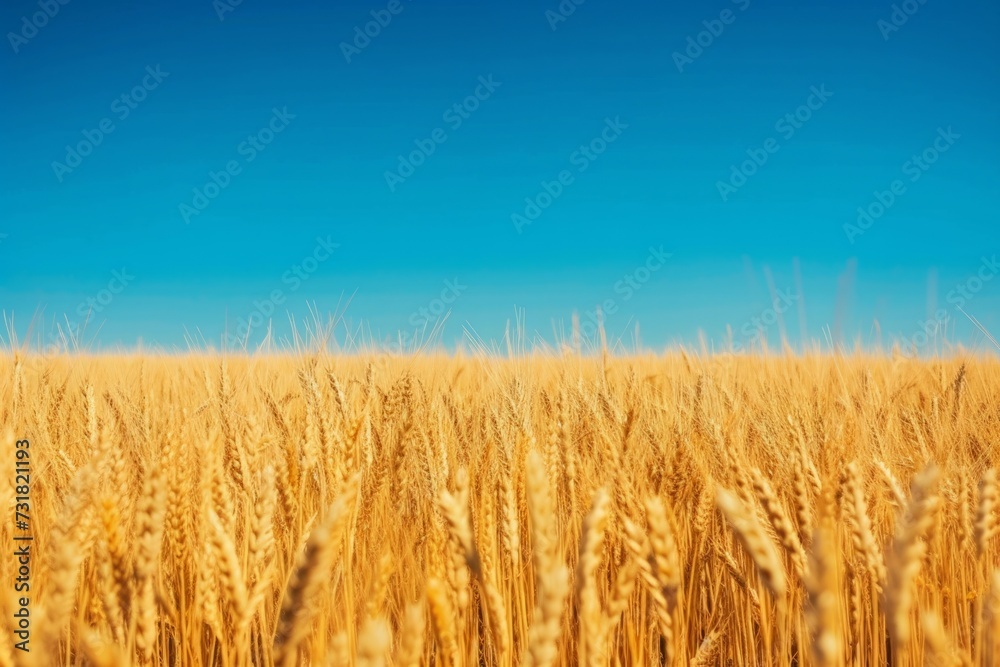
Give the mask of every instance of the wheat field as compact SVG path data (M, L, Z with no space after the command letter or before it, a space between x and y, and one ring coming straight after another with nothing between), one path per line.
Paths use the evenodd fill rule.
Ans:
M699 356L679 351L660 356L528 357L275 355L267 356L5 356L0 365L1 559L0 665L436 665L440 666L777 665L1000 665L1000 562L997 467L1000 462L1000 362L993 358L915 359L884 356ZM13 554L18 536L30 535L30 591L16 592L20 562ZM20 449L30 450L30 490L16 483ZM13 520L27 490L28 528Z

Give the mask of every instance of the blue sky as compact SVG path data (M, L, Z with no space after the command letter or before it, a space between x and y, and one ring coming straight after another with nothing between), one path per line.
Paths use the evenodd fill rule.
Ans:
M450 346L468 330L490 341L521 311L528 331L550 339L602 303L610 335L631 340L637 322L649 347L706 338L721 345L730 324L738 342L778 338L776 298L791 339L809 338L873 341L876 319L885 339L912 339L930 316L948 322L949 336L979 349L987 346L964 313L1000 331L1000 284L993 258L1000 249L995 203L1000 135L996 121L999 7L986 0L808 3L716 0L673 8L667 3L544 0L490 4L406 0L338 3L210 0L147 3L16 1L0 10L4 34L0 246L0 306L19 331L48 338L54 321L79 323L94 305L86 339L96 346L147 344L184 347L186 331L217 345L227 327L260 341L269 314L279 335L288 335L288 318L337 311L378 339L432 327L440 313L451 312L440 339Z

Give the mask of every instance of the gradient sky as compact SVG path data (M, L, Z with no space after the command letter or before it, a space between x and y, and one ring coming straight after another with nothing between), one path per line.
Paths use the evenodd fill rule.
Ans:
M585 1L563 17L556 0L456 3L416 0L329 3L244 0L236 7L209 0L137 3L72 0L30 28L40 3L14 0L0 10L4 34L0 243L0 307L19 332L47 339L55 321L82 322L88 298L100 305L84 337L96 346L144 343L184 347L186 331L215 344L277 290L276 332L288 334L287 312L301 320L312 303L323 313L337 310L379 340L422 324L449 283L461 286L441 339L450 346L468 329L487 340L501 337L507 322L523 311L528 331L551 340L572 318L612 299L607 329L630 340L637 321L645 345L724 339L727 323L738 333L772 305L771 285L798 295L784 318L793 342L801 337L800 302L808 338L873 341L876 319L885 337L910 337L939 308L957 339L980 350L988 347L961 310L1000 332L1000 283L989 260L1000 251L997 208L1000 6L987 0L927 0L890 31L892 2L782 2L751 0L675 3ZM572 180L532 224L518 230L511 217L565 170ZM385 174L438 129L446 139L404 181L389 188ZM897 179L905 190L863 234L850 238L845 229ZM185 220L180 208L232 161L239 171L203 210ZM724 201L719 186L750 150L768 160ZM53 165L101 125L114 128L71 172ZM271 123L275 108L295 116L261 151L242 143ZM288 275L317 249L317 237L340 245L303 280ZM458 126L453 108L490 78L499 84ZM618 282L645 265L653 247L672 254L634 290ZM392 19L347 61L343 49L374 16ZM608 119L627 125L601 155L576 152L600 136ZM926 172L909 162L950 130L953 139ZM781 120L807 102L815 88L833 93L795 127ZM675 53L721 26L721 33L678 70ZM131 109L120 98L145 80L151 88ZM978 286L958 303L955 286ZM148 69L168 74L153 88ZM100 304L109 284L121 292ZM112 281L124 267L128 285Z

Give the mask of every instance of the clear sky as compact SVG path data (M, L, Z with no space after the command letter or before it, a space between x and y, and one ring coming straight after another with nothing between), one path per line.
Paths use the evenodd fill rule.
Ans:
M214 342L252 320L250 343L263 337L262 312L286 335L289 318L337 311L378 339L423 328L450 311L441 340L451 346L467 329L487 340L501 337L507 322L522 312L528 332L548 339L602 303L610 336L630 339L637 321L645 345L724 340L727 323L747 345L762 334L776 341L775 298L792 341L839 336L873 343L876 319L885 337L912 338L935 313L967 345L988 347L962 311L996 334L1000 327L997 193L1000 126L997 122L1000 7L988 0L890 2L726 0L690 3L533 0L497 3L414 0L347 2L196 0L133 2L14 0L3 3L0 211L0 306L22 337L31 321L45 340L55 321L77 323L92 309L86 339L99 346L144 342L184 347L185 331Z

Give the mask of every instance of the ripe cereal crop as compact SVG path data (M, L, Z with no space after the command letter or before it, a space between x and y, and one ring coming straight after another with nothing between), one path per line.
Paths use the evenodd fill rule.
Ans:
M69 355L44 358L12 352L0 360L0 503L6 510L1 523L0 665L274 665L607 667L621 665L1000 665L1000 489L1000 363L989 357L917 359L866 355L699 356L680 350L659 356L529 356L507 359L456 355ZM19 449L30 450L30 514L24 526L13 520L24 489L17 481ZM19 590L15 538L30 535L30 586Z

